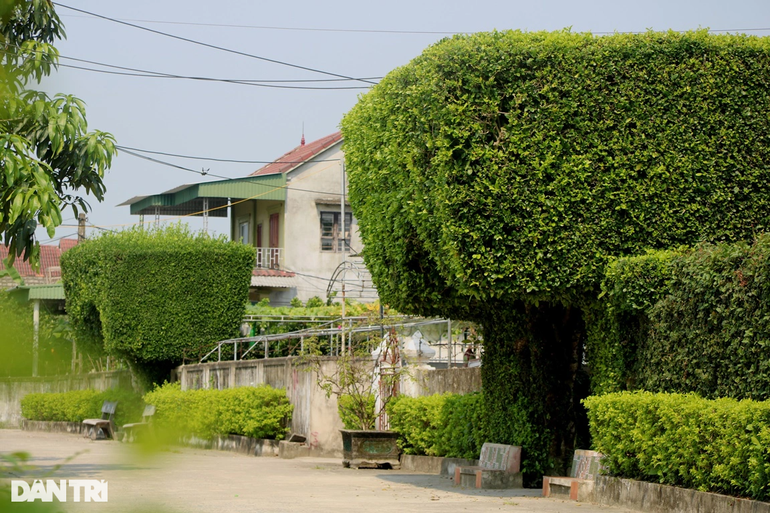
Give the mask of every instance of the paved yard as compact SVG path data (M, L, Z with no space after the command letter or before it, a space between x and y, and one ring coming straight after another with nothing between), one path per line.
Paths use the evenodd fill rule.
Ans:
M147 456L139 455L135 446L109 441L91 441L76 435L0 430L0 452L26 451L32 454L34 464L44 472L61 463L51 479L105 479L109 484L109 501L105 503L62 503L68 511L111 512L115 511L178 512L323 512L370 511L378 513L399 512L487 512L491 511L561 513L577 512L590 513L596 512L619 513L628 510L542 498L539 490L478 491L453 487L449 479L400 471L344 469L338 460L310 458L291 460L252 457L225 452L177 448ZM64 460L76 454L69 462Z

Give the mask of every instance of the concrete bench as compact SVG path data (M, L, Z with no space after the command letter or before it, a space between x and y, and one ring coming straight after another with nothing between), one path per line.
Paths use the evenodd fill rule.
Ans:
M455 467L454 480L454 485L486 489L520 488L523 486L520 468L521 462L521 447L501 444L485 443L482 448L478 466L461 466Z
M82 423L84 427L84 436L89 437L93 440L106 438L110 438L114 439L116 430L114 422L114 417L118 401L104 401L101 410L103 416L99 419L85 419Z
M543 496L548 497L568 499L578 501L592 501L595 478L605 467L602 462L603 455L599 452L586 450L576 450L573 459L569 477L543 476Z
M151 425L152 416L155 414L156 408L154 405L146 405L142 414L142 422L123 424L123 441L128 442L135 441L140 432L148 430Z

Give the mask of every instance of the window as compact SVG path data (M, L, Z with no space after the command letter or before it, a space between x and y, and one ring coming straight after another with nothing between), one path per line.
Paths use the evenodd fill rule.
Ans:
M242 243L246 244L250 244L249 237L249 221L239 222L239 237Z
M347 241L344 251L349 253L350 228L352 221L352 214L348 212L345 213L345 235L343 241L342 234L342 228L340 220L341 216L339 212L320 212L321 226L321 251L326 252L343 252L343 242Z

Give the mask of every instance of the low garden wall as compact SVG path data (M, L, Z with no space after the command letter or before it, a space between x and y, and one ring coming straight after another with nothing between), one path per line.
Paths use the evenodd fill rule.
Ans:
M46 377L0 378L0 425L8 427L19 427L22 419L20 403L23 397L31 393L57 393L75 390L91 389L102 391L116 387L137 389L138 387L129 370L119 370L84 374Z

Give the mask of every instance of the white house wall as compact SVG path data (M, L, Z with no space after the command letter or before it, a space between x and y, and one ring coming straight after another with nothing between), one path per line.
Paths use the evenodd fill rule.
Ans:
M342 142L338 142L312 160L289 173L286 206L284 218L285 269L297 272L297 297L303 301L317 295L325 300L328 283L334 271L343 260L343 253L321 251L320 211L340 212L341 175L344 155L341 149ZM358 229L357 220L353 218L350 245L356 251L363 249ZM346 212L350 212L350 206L346 205Z

